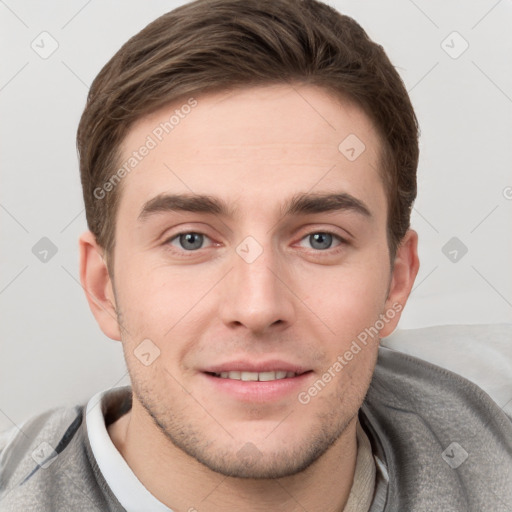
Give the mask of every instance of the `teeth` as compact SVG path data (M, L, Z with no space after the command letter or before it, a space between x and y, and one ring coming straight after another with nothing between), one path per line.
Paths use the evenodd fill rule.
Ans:
M265 382L269 381L278 380L286 378L291 378L297 376L296 372L278 371L259 372L239 371L231 371L229 372L223 372L215 374L217 377L235 380L250 381L261 381Z
M276 379L276 372L268 371L270 372L260 372L258 375L258 380L261 381L271 381Z
M258 379L258 373L256 372L243 372L245 371L241 372L241 377L240 377L242 381L257 381ZM228 373L228 377L229 379L229 375Z

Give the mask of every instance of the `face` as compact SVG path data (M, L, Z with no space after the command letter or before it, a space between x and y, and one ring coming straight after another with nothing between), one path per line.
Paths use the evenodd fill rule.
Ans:
M135 124L123 144L123 160L128 160L142 145L152 146L123 180L121 199L117 216L112 301L116 308L118 324L104 314L99 321L105 333L114 338L121 338L134 392L133 412L146 427L211 469L226 475L257 478L289 476L307 468L338 441L349 425L353 424L369 385L376 360L379 337L393 331L412 283L391 274L386 234L387 202L379 168L380 140L371 122L357 106L335 99L319 88L280 85L198 96L192 108L182 108L188 101L161 110ZM179 109L179 121L167 134L161 126Z

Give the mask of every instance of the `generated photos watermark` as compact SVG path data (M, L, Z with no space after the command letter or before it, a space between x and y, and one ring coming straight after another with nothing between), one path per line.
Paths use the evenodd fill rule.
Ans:
M101 200L118 185L121 180L126 176L154 149L164 140L165 136L172 132L191 111L198 103L196 99L192 97L178 109L175 109L173 114L169 118L169 119L158 124L146 138L144 143L128 157L113 175L99 187L94 189L93 194L96 199Z
M366 328L357 335L357 339L353 340L349 348L343 354L338 356L335 362L305 391L300 392L297 397L299 402L304 405L309 404L312 398L318 395L349 363L362 349L371 340L379 336L380 330L404 308L400 303L394 303L384 314L380 314L379 317L371 327Z

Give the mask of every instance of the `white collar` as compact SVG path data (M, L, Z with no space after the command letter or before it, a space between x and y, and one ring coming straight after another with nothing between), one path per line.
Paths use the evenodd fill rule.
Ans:
M174 512L153 496L138 479L113 443L107 431L102 410L102 399L110 390L104 390L95 395L87 402L86 418L87 431L91 448L100 470L107 483L118 500L127 512Z

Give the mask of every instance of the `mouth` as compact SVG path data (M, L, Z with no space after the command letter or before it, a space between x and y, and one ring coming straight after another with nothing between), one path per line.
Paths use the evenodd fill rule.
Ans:
M284 370L278 370L276 371L264 371L260 372L248 371L234 371L212 372L204 372L210 375L222 379L234 380L248 382L253 381L266 382L294 378L311 372L311 370L303 372L296 372Z
M314 371L305 367L278 360L255 363L245 359L222 364L204 369L200 372L204 377L209 390L238 401L264 404L284 400L289 401L296 394L307 387L314 375Z

